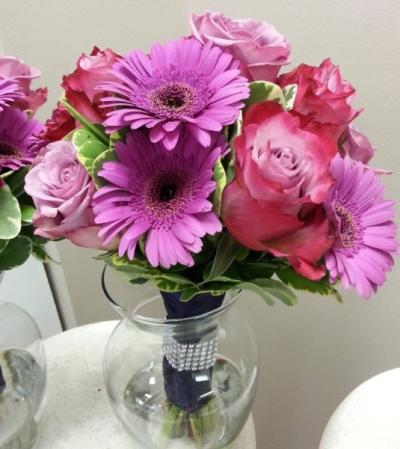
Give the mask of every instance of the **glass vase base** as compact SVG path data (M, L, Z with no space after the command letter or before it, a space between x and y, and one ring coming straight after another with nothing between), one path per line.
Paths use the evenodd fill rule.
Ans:
M237 398L242 394L244 387L240 372L234 364L226 358L218 357L213 369L210 391L205 394L204 403L199 409L191 412L184 411L170 402L165 394L162 364L153 362L132 377L123 393L123 399L119 413L129 433L138 440L138 430L140 429L148 448L172 449L225 448L237 435L233 429L237 429L238 420L243 419L243 409L237 405ZM210 382L210 378L203 371L199 371L198 382Z

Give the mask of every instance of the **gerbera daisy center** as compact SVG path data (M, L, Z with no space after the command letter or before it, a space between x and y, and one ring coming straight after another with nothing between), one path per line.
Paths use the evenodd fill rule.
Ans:
M159 173L155 176L148 179L144 184L143 205L147 214L148 220L154 223L160 221L160 226L169 228L180 215L185 208L192 195L192 184L187 173L183 172L173 174L169 173Z
M339 221L339 229L341 241L344 248L352 248L354 244L356 235L353 215L343 206L340 204L335 204L334 210Z
M175 113L188 111L193 104L195 95L192 88L185 83L179 82L172 82L155 89L150 92L148 97L153 106L158 109L165 112L169 111Z
M0 158L5 159L9 159L10 155L11 157L12 155L13 159L18 158L20 157L20 153L18 149L9 144L5 142L0 142Z

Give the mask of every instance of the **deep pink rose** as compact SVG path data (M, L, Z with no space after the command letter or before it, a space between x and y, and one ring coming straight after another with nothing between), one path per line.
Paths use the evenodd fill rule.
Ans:
M337 145L329 133L325 133L323 129L306 130L302 128L299 118L283 110L279 105L273 102L254 104L245 114L243 132L233 142L236 158L236 176L224 191L222 206L222 218L230 233L244 246L257 251L266 251L280 257L285 257L297 272L310 279L320 279L326 270L318 263L324 253L330 248L332 241L329 235L329 224L321 205L325 199L332 180L329 170L330 161L337 152Z
M75 120L62 105L61 103L58 103L55 109L53 110L52 115L46 122L45 125L44 130L40 137L44 140L50 142L61 140L68 134L79 126L80 126Z
M200 42L205 43L210 41L221 47L228 48L236 59L240 61L242 74L250 80L260 80L275 81L281 66L289 64L291 59L291 50L290 45L284 36L277 31L273 26L266 23L249 19L237 20L227 17L222 14L209 12L198 16L192 14L190 21L193 34Z
M355 95L355 90L351 84L342 78L339 68L333 64L329 59L325 59L318 68L304 64L302 64L289 73L280 75L278 79L278 84L282 87L291 84L297 84L298 88L294 104L293 110L315 122L331 126L334 136L338 138L353 119L358 116L361 111L352 108L351 103Z
M63 81L61 86L65 91L66 98L70 104L88 120L94 123L101 123L105 119L107 111L103 108L99 107L101 98L106 94L94 89L98 84L107 81L112 81L117 80L110 70L113 64L119 59L118 55L109 49L102 51L95 46L89 56L82 54L77 62L77 66L74 72L63 77Z
M33 199L36 209L33 222L36 229L35 234L49 239L66 238L81 246L96 248L103 248L100 240L97 236L98 227L94 225L94 218L91 205L92 197L96 187L84 167L77 161L75 148L71 142L65 141L59 141L50 144L41 150L25 179L25 190Z
M375 148L371 144L369 140L366 136L353 126L349 126L345 131L341 137L339 143L341 149L343 150L344 154L348 154L353 160L363 162L361 163L367 164L374 154Z
M47 88L39 88L35 90L31 90L31 84L34 79L40 77L41 73L38 69L32 68L19 59L9 56L0 56L0 78L9 78L15 80L19 85L25 97L17 100L13 103L13 107L17 107L23 111L31 111L34 113L47 101Z

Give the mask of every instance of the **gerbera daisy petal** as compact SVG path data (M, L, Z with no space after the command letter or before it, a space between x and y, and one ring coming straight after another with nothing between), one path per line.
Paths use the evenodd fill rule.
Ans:
M111 109L104 124L109 133L128 126L133 130L143 126L151 128L150 137L152 142L162 141L166 149L171 149L176 145L180 128L188 128L202 146L210 146L210 133L232 123L236 120L243 105L242 101L248 97L249 91L247 80L239 75L238 65L229 52L209 43L204 46L192 37L169 42L164 45L157 44L152 47L149 57L138 51L133 51L114 65L112 70L119 82L107 82L98 87L114 95L102 99L103 106ZM156 119L154 123L147 119Z
M194 262L190 253L198 253L202 247L201 237L207 234L214 234L222 229L218 218L212 210L212 204L207 198L215 188L215 182L212 181L214 164L226 148L222 137L210 139L214 145L205 150L200 145L189 133L185 134L176 144L176 148L168 153L161 144L150 142L141 131L131 131L126 136L126 140L118 142L115 149L118 160L105 163L99 173L107 182L106 186L99 188L93 199L93 211L95 215L95 222L100 225L99 237L109 241L116 236L120 237L119 256L127 255L130 259L134 257L137 239L145 237L145 253L151 265L168 268L178 263L192 266Z
M15 80L11 79L4 79L0 78L0 111L12 104L15 100L24 98L24 94L21 89L19 85Z
M368 299L385 280L385 273L389 271L393 265L393 254L398 250L398 244L396 238L396 225L392 220L394 216L394 202L383 199L384 187L375 172L360 162L353 161L350 157L341 158L338 154L331 163L331 174L335 181L329 192L324 206L331 220L336 232L336 238L332 247L325 257L325 264L332 282L340 279L345 288L354 287L359 295Z
M30 164L44 143L38 137L44 127L40 122L33 118L29 118L25 113L15 108L6 108L0 112L0 169L5 168L9 168L15 170L23 166Z

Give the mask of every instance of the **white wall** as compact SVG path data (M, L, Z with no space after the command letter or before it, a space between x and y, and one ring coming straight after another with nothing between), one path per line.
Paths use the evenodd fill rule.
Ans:
M46 338L56 334L62 331L61 324L46 274L43 265L31 257L25 264L10 271L5 272L0 284L0 302L12 303L17 305L29 313L37 324L43 337Z
M330 0L229 1L137 0L33 0L0 0L0 37L7 52L16 54L41 68L45 74L42 81L50 87L50 102L55 103L58 93L57 87L62 74L71 71L77 56L83 51L89 51L94 43L101 47L110 47L122 53L136 47L146 49L154 41L164 41L188 31L185 18L187 11L220 10L237 17L252 17L269 21L289 37L293 45L294 65L304 61L315 65L328 55L341 66L344 74L358 89L358 105L366 108L357 125L370 136L378 150L374 165L392 169L396 174L386 180L388 197L399 199L400 176L399 119L398 105L400 96L400 13L398 0ZM254 324L262 352L262 368L261 383L254 410L260 449L316 449L325 422L343 397L362 381L376 373L400 365L400 352L397 347L400 340L400 272L398 266L376 297L367 302L345 292L345 304L339 306L332 299L301 295L299 306L289 309L279 305L270 309L253 295L245 294L239 307ZM90 258L91 252L76 249L64 241L59 246L67 283L74 305L78 322L84 323L113 316L104 300L98 283L101 266Z

